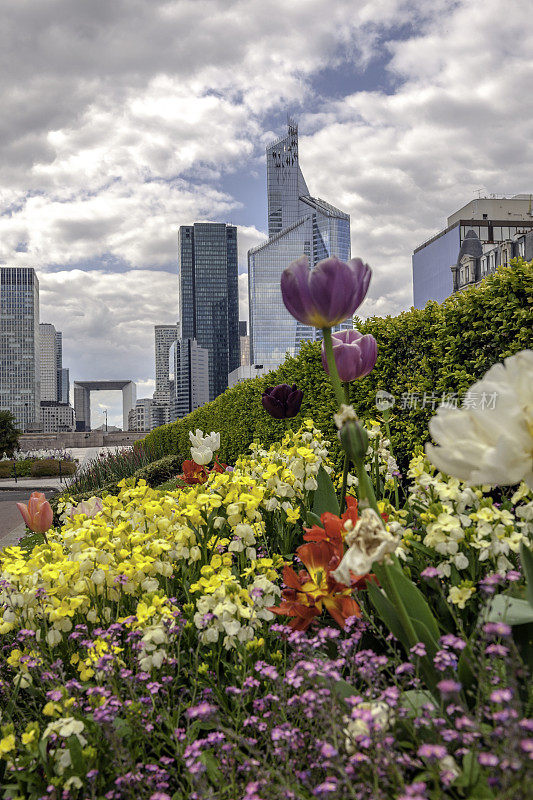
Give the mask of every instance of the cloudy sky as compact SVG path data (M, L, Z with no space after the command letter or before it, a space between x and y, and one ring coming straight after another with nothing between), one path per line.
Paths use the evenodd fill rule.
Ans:
M41 319L63 331L64 359L73 379L136 379L139 397L153 393L153 324L177 321L177 228L200 220L231 222L239 226L241 320L246 318L246 251L266 238L265 144L284 133L287 112L299 120L300 162L311 192L351 213L352 252L371 264L375 274L362 316L393 314L410 307L412 300L410 256L414 247L444 227L445 217L481 193L512 194L533 191L532 29L530 0L165 0L0 0L0 263L37 267L41 291ZM120 396L94 395L93 427L103 420L97 407L108 406L110 422L121 423Z

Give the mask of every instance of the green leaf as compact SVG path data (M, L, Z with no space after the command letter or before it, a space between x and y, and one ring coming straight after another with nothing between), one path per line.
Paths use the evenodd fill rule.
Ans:
M311 511L307 511L306 517L306 521L308 526L312 526L316 525L322 528L322 523L320 517L316 514Z
M359 694L358 690L354 686L350 684L345 680L341 679L342 680L335 681L333 685L333 691L338 698L345 701L348 697Z
M431 705L434 709L436 707L434 698L430 692L425 690L409 690L402 693L399 700L399 706L407 710L407 718L415 718L424 706Z
M72 735L68 738L67 742L71 757L72 765L76 774L81 775L84 769L82 749L79 741L77 735Z
M399 566L393 565L388 567L387 574L390 580L393 580L396 588L412 621L418 621L423 624L430 636L433 644L438 645L438 641L440 633L437 623L422 593L415 585L403 572ZM373 568L381 583L385 572L382 567L375 568L375 565ZM384 583L386 591L386 584Z
M219 787L222 783L223 777L219 768L219 765L217 760L211 751L204 751L200 756L200 760L206 767L208 776L212 783Z
M502 621L512 626L525 624L533 622L533 609L528 601L508 596L503 594L499 594L494 597L489 606L487 621L492 622L497 622Z
M317 482L318 486L314 493L313 506L312 512L319 517L326 512L330 512L338 516L340 512L339 504L332 481L329 475L321 465L317 475Z
M398 615L394 607L385 594L372 581L367 584L367 593L371 601L379 616L391 632L403 645L407 652L409 651L409 642Z
M533 550L529 548L522 542L520 548L520 553L522 566L526 579L526 597L530 605L533 607Z
M477 685L478 679L472 668L473 660L473 653L469 643L460 654L458 662L458 676L459 680L465 689L469 689Z

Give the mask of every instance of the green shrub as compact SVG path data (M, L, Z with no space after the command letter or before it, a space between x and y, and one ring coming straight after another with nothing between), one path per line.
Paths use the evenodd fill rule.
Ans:
M371 333L378 341L378 361L370 376L351 384L351 399L362 418L376 417L375 394L379 388L390 392L397 398L391 428L394 451L403 467L414 447L428 440L428 421L443 394L455 393L460 396L496 362L533 345L531 318L531 300L533 284L533 264L517 259L507 268L501 268L477 287L453 295L441 304L430 302L421 310L412 309L395 317L371 317L357 327L364 333ZM246 381L225 392L215 400L174 423L154 429L140 445L170 453L189 452L189 430L199 428L205 432L218 431L221 435L220 459L232 463L256 439L267 445L281 437L284 423L270 417L261 406L261 395L266 387L282 383L296 383L305 394L300 415L287 423L297 429L302 417L311 417L336 447L337 438L332 422L334 402L329 380L322 368L319 343L306 343L296 357L288 357L281 366L267 375ZM413 397L414 392L420 401L415 408L405 407Z
M134 473L134 477L139 480L144 479L151 487L155 487L168 480L174 477L181 471L181 467L183 460L182 456L174 455L168 455L138 470Z
M31 467L31 475L34 477L39 477L58 476L60 473L60 462L61 464L61 474L65 476L74 474L77 466L73 461L60 461L56 459L43 459L32 462Z
M12 466L13 462L5 460L0 462L0 479L7 478L11 477L12 471Z

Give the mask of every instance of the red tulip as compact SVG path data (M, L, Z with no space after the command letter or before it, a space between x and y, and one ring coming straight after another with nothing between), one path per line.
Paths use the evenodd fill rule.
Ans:
M52 527L53 519L53 511L43 492L33 492L30 496L27 507L24 503L16 503L28 528L35 532L44 534Z

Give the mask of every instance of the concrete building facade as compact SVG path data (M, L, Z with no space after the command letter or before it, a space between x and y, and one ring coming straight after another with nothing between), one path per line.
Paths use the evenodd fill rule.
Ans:
M91 431L91 417L90 396L92 391L105 390L121 390L123 402L123 430L128 431L128 417L129 413L136 403L136 386L134 382L130 380L118 380L114 381L75 381L74 386L74 406L76 421L76 431Z
M207 349L199 346L195 339L181 338L172 346L170 354L171 364L171 372L174 381L175 391L171 411L171 419L174 420L183 417L209 402L209 353Z
M24 432L40 424L40 364L39 309L39 283L34 269L30 267L2 267L0 269L0 409L10 411L14 416L18 427Z
M155 341L155 388L153 399L158 402L165 403L169 403L171 398L171 391L169 369L169 352L172 345L177 340L179 332L179 327L175 324L170 325L158 325L154 326Z
M74 410L71 405L50 401L42 401L40 410L41 414L41 429L43 433L70 432L75 430L75 421Z
M512 239L503 241L491 247L483 245L477 234L473 229L469 229L459 251L456 263L451 265L453 292L462 291L471 286L477 286L487 276L494 273L499 266L509 266L511 259L520 257L527 261L533 260L533 230L523 233L517 233Z
M531 200L531 195L524 194L508 198L480 198L472 201L448 217L446 228L416 248L412 257L413 301L415 308L423 308L428 301L433 300L441 302L454 292L453 274L449 266L457 264L458 256L469 231L473 231L481 243L483 253L507 242L513 242L518 237L533 229L533 218Z

